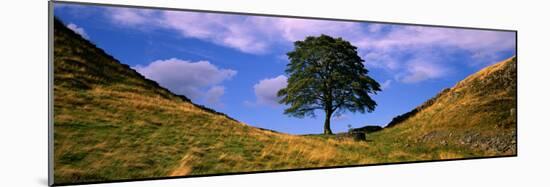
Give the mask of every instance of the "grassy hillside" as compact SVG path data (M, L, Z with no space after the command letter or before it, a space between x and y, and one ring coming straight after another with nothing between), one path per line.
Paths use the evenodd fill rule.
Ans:
M515 98L496 87L491 99L471 93L482 93L487 86L477 92L469 88L475 82L491 84L494 80L493 74L500 74L498 70L486 70L482 80L464 80L456 90L459 96L445 96L439 101L398 125L369 135L367 142L355 142L349 138L336 136L295 136L254 128L211 110L194 104L185 97L173 94L115 59L56 20L54 36L54 179L56 184L187 175L198 175L223 173L351 165L456 158L496 155L509 152L494 151L474 147L472 141L493 136L505 137L516 128L508 112ZM467 137L470 133L473 140L460 145L458 137ZM443 135L455 138L443 145L437 140L445 139ZM491 115L491 119L484 119L486 113ZM508 85L508 80L501 80Z
M508 59L483 69L461 81L452 88L444 90L435 97L409 112L394 119L383 132L386 137L390 134L401 137L412 146L416 144L433 145L440 145L478 152L488 156L495 155L511 155L516 154L516 104L517 100L516 69L516 57Z

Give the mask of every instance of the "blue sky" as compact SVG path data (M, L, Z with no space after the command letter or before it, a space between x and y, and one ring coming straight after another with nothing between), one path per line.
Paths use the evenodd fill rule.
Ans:
M195 102L214 108L250 125L293 134L322 133L323 115L313 118L295 118L283 115L284 106L277 103L275 93L286 85L285 67L288 62L285 54L293 49L293 41L302 40L307 36L325 34L335 37L341 37L356 46L371 76L381 84L383 91L371 97L379 104L373 113L346 113L332 118L332 131L337 132L347 131L348 124L355 128L367 125L386 125L394 116L407 112L435 95L443 89L452 86L469 75L487 66L515 55L515 33L509 32L399 25L286 18L142 9L66 4L55 3L54 14L71 29L91 41L122 62L129 65L140 73L176 93L188 96Z

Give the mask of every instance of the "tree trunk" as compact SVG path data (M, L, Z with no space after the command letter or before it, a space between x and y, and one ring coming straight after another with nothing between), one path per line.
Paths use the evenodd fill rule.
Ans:
M330 128L330 120L332 112L328 111L326 111L326 116L324 126L324 134L329 135L333 134Z

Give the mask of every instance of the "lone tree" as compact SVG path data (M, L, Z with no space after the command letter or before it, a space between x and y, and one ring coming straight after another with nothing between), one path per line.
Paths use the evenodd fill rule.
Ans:
M330 126L330 119L333 114L340 114L346 111L355 112L372 112L375 108L377 104L369 95L381 91L379 83L367 75L368 71L363 64L364 60L359 57L357 53L357 48L341 38L334 38L326 35L322 35L318 37L309 36L303 41L296 41L294 44L295 50L287 53L290 61L285 71L289 75L287 87L279 90L277 94L282 99L278 102L291 106L283 112L288 115L301 118L305 116L315 117L314 111L318 109L325 112L324 134L332 134Z

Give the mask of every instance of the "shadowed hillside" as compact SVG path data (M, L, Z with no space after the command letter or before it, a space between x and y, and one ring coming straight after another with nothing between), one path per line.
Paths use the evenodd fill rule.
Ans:
M516 154L516 105L517 101L516 64L516 57L508 59L488 67L470 76L456 84L453 88L445 89L435 97L409 112L394 118L385 129L383 133L392 133L406 138L416 144L420 143L425 144L458 145L467 146L487 153L491 155Z
M436 100L433 104L391 128L387 128L368 136L367 141L357 142L345 137L317 135L307 136L290 135L254 128L208 108L194 104L184 96L178 96L161 87L155 82L147 79L128 66L123 64L64 26L60 21L55 20L54 29L54 176L55 184L191 175L196 175L335 166L488 156L515 153L515 147L503 146L502 142L509 143L515 136L515 120L512 109L515 105L515 61L496 64L465 80Z

